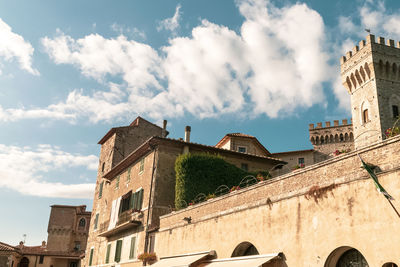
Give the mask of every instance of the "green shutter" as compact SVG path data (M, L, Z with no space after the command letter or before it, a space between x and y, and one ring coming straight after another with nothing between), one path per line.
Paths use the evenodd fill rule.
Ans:
M122 244L122 240L117 240L116 245L115 259L114 257L115 262L120 262L121 258Z
M137 208L137 192L136 192L132 194L132 201L131 199L132 204L132 208L136 210Z
M129 209L133 209L134 207L135 195L133 192L130 197Z
M130 250L129 259L134 259L136 257L135 253L135 249L136 237L132 237L131 240Z
M94 223L94 230L96 230L98 225L98 221L99 215L97 212Z
M94 250L93 247L90 251L89 264L90 267L92 265L93 255Z
M99 187L99 191L98 198L100 199L102 197L103 187L104 182L101 182Z
M107 247L106 256L105 263L109 263L110 254L111 248L111 244L108 244Z
M115 189L116 187L116 189L119 188L120 176L118 175L116 179Z
M137 207L138 210L141 210L142 206L143 198L143 191L144 191L142 188L141 190L137 192L138 196Z

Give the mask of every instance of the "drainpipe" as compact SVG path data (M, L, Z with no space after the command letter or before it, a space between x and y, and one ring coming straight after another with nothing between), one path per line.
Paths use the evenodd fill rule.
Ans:
M148 228L149 226L150 214L152 199L152 195L154 180L155 168L156 170L155 162L156 158L157 148L153 147L150 148L152 148L154 152L153 157L153 162L151 180L150 191L148 205L147 219L145 231L145 239L144 252L148 252L149 240L149 232Z

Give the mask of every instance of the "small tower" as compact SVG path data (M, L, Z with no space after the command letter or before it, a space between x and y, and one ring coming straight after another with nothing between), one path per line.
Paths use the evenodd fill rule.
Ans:
M386 45L384 38L379 37L376 43L374 35L368 35L366 39L362 41L344 56L340 59L342 83L348 91L351 97L351 108L353 123L354 144L356 150L379 141L385 138L385 131L393 126L399 114L400 98L400 43L395 44L393 40L388 40Z

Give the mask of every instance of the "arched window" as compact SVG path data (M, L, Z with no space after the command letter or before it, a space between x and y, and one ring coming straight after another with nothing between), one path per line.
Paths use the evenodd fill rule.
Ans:
M354 266L367 267L369 266L367 262L363 256L358 250L354 249L350 249L341 255L336 265L336 267L343 267Z
M398 118L399 114L399 109L397 105L392 105L392 112L393 118Z
M79 221L79 225L78 223L79 228L85 228L86 222L87 221L83 218L82 217Z
M392 262L388 262L390 263L386 263L381 266L383 267L398 267L398 265Z
M342 142L344 141L344 137L342 133L341 133L339 137L341 143Z
M252 243L248 242L243 242L239 244L234 250L231 257L249 256L254 255L259 255L259 253L255 246Z
M369 267L368 263L364 257L358 250L351 247L346 246L342 246L335 249L328 257L324 265L324 267L356 267L354 266L361 267Z

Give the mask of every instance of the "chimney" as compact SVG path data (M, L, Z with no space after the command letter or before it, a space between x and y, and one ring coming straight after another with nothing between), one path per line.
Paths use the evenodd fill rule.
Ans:
M46 241L42 241L42 248L45 248L46 246Z
M167 120L164 120L163 122L162 137L166 137L167 135L167 129L166 131L167 125Z
M185 134L184 141L186 142L190 142L190 136L191 128L190 126L186 126L185 129Z

